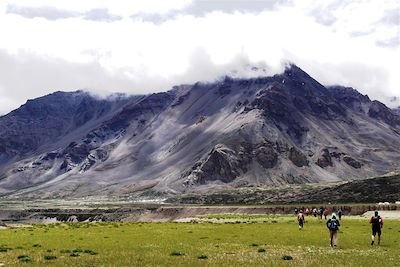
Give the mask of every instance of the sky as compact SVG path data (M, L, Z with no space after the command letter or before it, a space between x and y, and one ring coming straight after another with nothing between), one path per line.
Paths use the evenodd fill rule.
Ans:
M288 61L296 64L324 85L339 85L350 86L392 107L400 105L400 0L326 0L322 1L310 0L152 0L140 1L112 0L0 0L0 114L5 114L31 99L59 90L68 91L83 89L103 96L116 92L143 94L169 90L174 85L199 81L212 81L224 75L233 75L237 77L250 77L260 75L271 75L281 72ZM252 71L253 66L267 70L262 73Z

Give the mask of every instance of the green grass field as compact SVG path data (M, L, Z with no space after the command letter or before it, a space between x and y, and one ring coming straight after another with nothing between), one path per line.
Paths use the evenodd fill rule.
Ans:
M329 247L329 235L324 221L309 217L304 229L299 231L294 216L260 215L219 215L210 217L223 222L215 223L88 223L37 225L23 228L9 228L0 231L0 266L398 266L400 259L400 220L385 220L381 247L370 248L370 227L366 218L343 218L339 239L339 246L336 250ZM230 219L229 223L223 220Z

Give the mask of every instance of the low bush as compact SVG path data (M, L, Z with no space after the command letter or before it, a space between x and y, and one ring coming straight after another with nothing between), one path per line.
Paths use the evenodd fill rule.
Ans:
M185 254L179 251L174 251L170 253L170 256L184 256Z
M45 255L44 258L44 260L55 260L57 257L53 255Z

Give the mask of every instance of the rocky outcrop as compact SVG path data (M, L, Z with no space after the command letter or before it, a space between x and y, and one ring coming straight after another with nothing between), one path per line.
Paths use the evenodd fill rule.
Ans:
M292 163L298 167L308 166L309 164L309 162L306 156L295 148L293 147L291 147L289 151L289 153L288 157Z
M255 151L256 158L258 163L267 169L270 169L276 166L278 159L278 155L276 151L272 145L270 144L263 144L265 145L260 145Z
M358 161L351 157L346 155L346 156L343 157L343 161L345 162L352 167L358 169L362 167L362 163L361 163Z
M318 159L316 163L316 164L322 168L325 168L329 166L333 166L332 159L331 157L328 149L323 149L322 152L321 156Z
M242 171L246 168L243 164L242 160L238 156L236 152L222 144L217 144L212 150L203 161L197 163L193 166L193 170L189 176L189 178L186 182L186 184L193 184L198 183L203 184L208 181L212 181L219 180L226 183L233 181L236 177L240 175Z
M390 109L385 106L384 104L377 101L372 101L372 103L368 111L368 115L372 118L381 120L388 124L392 126L399 126L400 124L400 115L397 114Z

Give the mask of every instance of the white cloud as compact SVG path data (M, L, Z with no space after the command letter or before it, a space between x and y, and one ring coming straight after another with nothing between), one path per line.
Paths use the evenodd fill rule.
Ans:
M316 1L308 0L292 2L288 1L266 1L264 9L260 7L260 1L248 1L248 9L243 1L236 6L224 5L213 6L212 1L206 2L178 0L174 1L147 1L143 2L119 1L57 1L57 6L50 0L29 1L25 0L6 0L0 7L0 42L1 55L8 58L14 69L0 63L1 72L9 75L0 77L0 95L2 107L0 112L5 112L24 102L26 97L35 97L54 90L73 90L79 88L90 88L95 91L142 93L169 89L173 84L190 83L199 80L212 80L235 69L244 70L241 65L254 64L267 66L268 73L281 70L282 61L288 60L294 62L324 84L341 84L352 86L374 98L387 102L389 96L400 95L400 81L397 73L400 68L399 47L399 23L395 12L400 9L397 0L377 1ZM92 10L102 11L92 14L97 20L86 20L84 16L63 18L52 20L41 17L28 18L17 14L5 13L9 4L20 7L51 7L61 11L78 12L83 15ZM134 14L158 14L164 16L157 23L130 17ZM107 14L121 19L107 19ZM8 90L13 90L14 94L8 94Z

